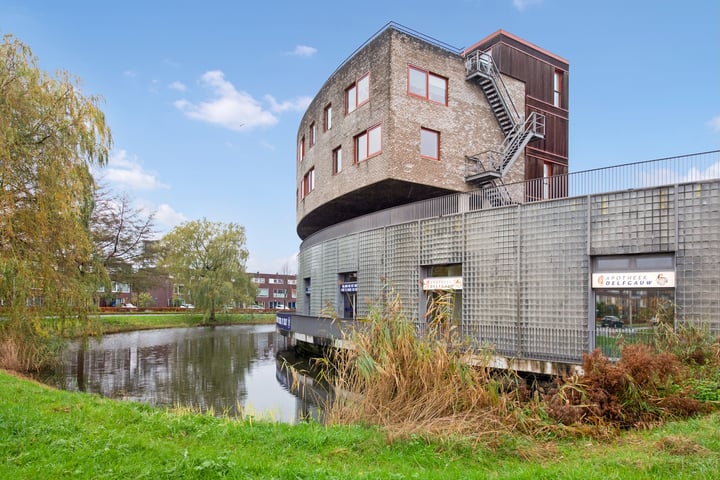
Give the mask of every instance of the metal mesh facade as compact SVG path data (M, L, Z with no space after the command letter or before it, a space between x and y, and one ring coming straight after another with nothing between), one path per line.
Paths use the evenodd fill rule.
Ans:
M385 271L384 267L385 259L385 228L359 233L358 244L358 283L357 306L357 314L359 317L366 316L369 312L369 307L380 298L384 291L385 286L384 279Z
M676 316L683 321L708 326L713 333L720 334L720 182L683 185L678 187L678 249L676 256L677 285L676 290Z
M577 363L594 345L595 321L590 283L591 259L596 255L628 255L660 252L674 254L676 277L676 316L678 320L708 325L713 332L720 334L720 180L705 182L590 195L473 211L460 208L461 213L442 215L384 227L377 227L331 240L323 240L300 252L298 278L312 277L312 302L310 315L320 315L322 306L337 301L337 274L356 266L358 277L358 316L368 315L368 304L380 298L386 287L398 293L410 318L418 319L424 293L419 284L429 265L461 264L463 281L461 331L481 346L492 346L497 353L518 358ZM322 294L314 288L322 284Z
M587 253L587 197L530 204L521 210L518 227L521 231L520 258L520 332L521 355L525 358L558 359L562 356L567 360L577 359L589 350L589 338L585 333L588 327L588 312L587 299L589 291L588 275L589 267Z
M592 246L591 244L591 254L632 254L671 251L675 249L675 221L674 187L662 187L653 189L636 190L597 195L592 197L591 227Z
M417 222L401 225L386 229L386 258L387 258L385 275L389 289L400 298L405 314L410 320L418 318L419 286L418 253L420 244Z

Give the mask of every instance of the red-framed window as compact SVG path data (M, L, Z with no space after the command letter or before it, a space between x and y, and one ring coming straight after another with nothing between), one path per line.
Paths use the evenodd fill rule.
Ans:
M333 105L329 104L324 108L323 119L323 127L324 131L329 131L332 127L332 106Z
M440 132L425 128L421 128L420 135L420 151L421 157L429 159L438 160L440 159Z
M366 73L345 90L345 106L346 113L350 113L369 101L370 74Z
M423 69L408 65L408 94L412 96L416 96L441 105L447 105L448 79Z
M382 150L382 126L378 124L359 134L354 137L354 144L355 148L354 163L358 163L371 157L380 154Z
M315 122L310 123L309 132L309 147L311 147L315 145L316 141L316 126Z
M342 150L341 146L336 147L332 152L333 174L341 173L342 169Z
M315 170L313 166L304 176L301 188L302 195L303 200L308 194L314 190L315 186Z
M564 78L562 70L554 70L553 89L553 105L562 109L563 105L563 82Z
M298 144L298 162L302 162L304 160L305 156L305 137L303 136L300 140Z

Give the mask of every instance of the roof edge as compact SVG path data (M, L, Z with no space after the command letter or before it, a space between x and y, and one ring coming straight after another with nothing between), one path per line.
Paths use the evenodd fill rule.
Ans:
M476 49L482 45L490 43L491 40L502 37L506 37L535 50L562 63L569 65L569 61L562 57L536 45L513 34L502 29L500 29L495 32L487 36L461 52L463 56Z

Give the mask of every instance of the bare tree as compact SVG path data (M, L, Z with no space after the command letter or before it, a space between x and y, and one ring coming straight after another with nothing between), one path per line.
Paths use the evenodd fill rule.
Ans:
M117 194L112 192L107 185L103 184L96 190L95 199L95 207L91 216L90 225L97 253L100 257L100 262L105 268L109 276L113 280L125 283L131 283L133 272L146 262L145 256L148 250L146 246L155 233L154 228L154 213L149 214L138 208L133 206L130 197L125 193Z

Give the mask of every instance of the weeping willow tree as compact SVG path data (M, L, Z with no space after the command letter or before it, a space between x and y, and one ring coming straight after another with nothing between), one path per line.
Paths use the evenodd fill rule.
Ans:
M197 308L203 311L207 320L214 321L216 312L231 303L248 303L254 298L255 290L245 270L246 262L249 254L245 246L245 228L235 223L212 222L205 219L185 223L177 227L163 238L162 247L165 255L163 265L173 278L174 285L181 288L186 300L193 302Z
M41 70L29 47L10 36L5 36L0 47L0 306L0 366L25 370L37 368L46 360L50 341L66 326L82 326L103 268L94 264L94 249L89 228L89 219L92 212L95 183L89 166L106 164L111 144L111 135L97 97L82 95L77 79L62 71L52 76Z

